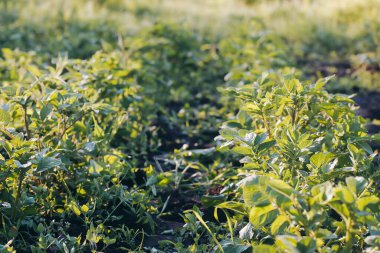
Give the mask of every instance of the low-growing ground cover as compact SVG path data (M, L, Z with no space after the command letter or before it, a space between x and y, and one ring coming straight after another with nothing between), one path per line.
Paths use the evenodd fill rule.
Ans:
M379 250L379 163L377 152L379 145L378 127L379 67L379 1L229 1L124 1L120 0L74 1L5 1L1 1L0 52L0 213L1 219L0 250L6 252L336 252L375 252Z

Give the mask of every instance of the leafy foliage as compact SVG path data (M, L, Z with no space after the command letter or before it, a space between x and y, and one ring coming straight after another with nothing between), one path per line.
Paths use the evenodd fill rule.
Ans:
M378 234L379 197L373 183L378 177L377 173L378 167L374 162L375 155L367 142L379 138L375 136L367 137L362 118L355 115L354 102L345 96L328 94L323 88L329 78L319 80L315 83L303 84L291 76L284 76L274 73L267 73L254 83L230 90L241 102L241 108L235 119L226 122L220 132L220 139L225 142L219 148L224 149L230 148L233 152L244 156L240 161L244 166L245 174L251 175L241 181L242 195L251 228L259 233L263 245L274 244L267 249L286 251L314 252L374 250L373 245L364 243ZM261 246L253 246L254 250L259 250Z
M48 0L0 0L0 182L0 252L323 252L375 252L379 250L379 182L378 135L367 135L368 121L355 114L378 119L377 95L367 91L379 90L379 45L378 0L348 1L342 6L336 1L248 1L147 0L131 1L109 0ZM358 97L328 93L332 92L358 93ZM372 134L379 131L375 119L370 126ZM358 110L355 101L363 107Z
M149 196L138 190L129 190L125 182L134 179L133 169L121 152L110 146L120 128L129 129L126 125L127 117L133 109L133 105L138 87L127 80L128 71L122 69L122 57L117 52L105 55L99 52L86 62L70 61L62 57L57 59L55 66L38 67L31 61L19 62L21 52L13 52L6 49L2 53L6 56L3 62L5 79L2 86L1 129L2 134L1 143L2 150L1 175L2 187L1 191L3 207L1 211L3 228L7 233L2 234L2 238L7 240L20 234L28 234L27 240L19 239L13 243L17 245L28 244L35 238L40 238L38 248L42 249L55 248L59 249L76 247L95 250L101 241L103 249L115 243L117 237L128 239L124 225L111 232L107 227L123 218L123 214L134 218L129 226L148 224L153 227L150 214ZM66 230L77 230L79 234L84 233L84 241L77 241L65 236ZM38 250L33 245L32 250Z

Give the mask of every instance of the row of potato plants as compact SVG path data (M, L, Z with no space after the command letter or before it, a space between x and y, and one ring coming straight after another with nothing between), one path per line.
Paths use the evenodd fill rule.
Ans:
M139 117L138 106L138 97L139 87L130 75L133 68L126 68L122 50L111 53L98 52L87 60L70 60L65 57L59 57L50 65L41 62L34 54L2 49L3 58L0 63L1 83L0 136L1 152L0 158L1 234L2 250L22 252L50 252L98 251L111 250L115 243L118 248L128 248L141 243L141 229L152 230L154 226L151 214L156 212L146 191L136 185L134 168L125 154L111 144L117 140L120 131L133 137L138 129L129 120Z
M237 115L223 125L217 138L220 150L230 150L239 157L243 167L238 169L241 180L235 192L236 198L215 205L216 209L230 210L234 215L229 221L239 232L239 238L234 238L234 230L230 230L231 243L216 241L219 250L232 249L236 252L244 252L249 249L258 252L376 252L380 246L380 220L379 179L379 163L377 152L373 151L369 143L379 141L379 136L368 136L365 127L365 120L355 114L357 108L353 100L347 96L330 94L323 88L330 78L321 79L315 82L302 82L295 78L293 74L279 74L275 72L267 72L256 79L254 74L248 76L240 86L227 89L239 102L240 109Z
M224 108L216 109L214 105L206 105L194 100L189 92L195 95L198 100L215 100L216 84L201 88L218 74L221 78L225 68L212 47L202 47L202 42L193 34L173 26L158 25L142 33L140 37L120 39L117 51L110 44L87 59L69 59L63 56L52 59L43 54L6 49L2 50L0 59L2 143L1 201L2 233L0 234L2 249L39 252L48 251L107 251L129 249L142 250L146 234L155 231L155 217L163 204L156 188L164 190L169 183L175 188L180 184L181 172L176 173L177 177L173 178L172 173L161 173L149 165L155 154L165 154L205 131L217 131L219 114ZM163 131L180 131L180 137L167 138L168 133ZM200 136L193 145L201 145L210 138ZM185 92L184 83L194 83L191 91ZM208 120L191 122L194 117ZM167 100L160 94L171 94ZM211 73L208 68L211 64L215 71Z
M206 91L200 86L224 72L224 67L212 48L201 48L202 44L195 36L174 26L158 25L142 33L141 37L120 39L117 51L106 45L104 50L96 52L88 59L69 59L63 56L52 59L43 54L6 49L2 49L0 62L1 84L1 131L2 135L1 210L2 223L1 250L34 252L55 251L84 251L141 250L145 243L144 237L155 230L155 217L163 204L155 189L164 190L169 182L175 189L180 183L182 172L174 178L171 173L161 173L149 165L154 154L161 154L172 148L174 138L165 139L159 120L164 120L180 130L184 140L176 140L174 148L196 135L212 128L217 131L216 124L212 122L220 117L214 105L208 106L196 103L194 108L188 104L194 102L188 92L184 93L183 83L194 82L191 92L199 99L214 99L216 86L208 86ZM184 108L178 111L165 111L173 102ZM194 118L209 118L208 122L188 123ZM205 74L210 64L214 65L215 72ZM198 138L196 145L203 145L203 138ZM161 95L169 92L171 96L167 100ZM184 72L192 74L191 78L185 76Z

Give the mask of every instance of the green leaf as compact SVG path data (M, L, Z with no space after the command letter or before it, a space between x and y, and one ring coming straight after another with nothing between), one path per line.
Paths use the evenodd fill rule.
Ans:
M319 168L331 161L335 156L331 153L315 153L315 154L311 156L310 160L311 164L312 164L317 168Z
M350 143L347 145L349 150L354 154L356 154L360 153L360 150L353 144Z
M271 204L270 204L266 206L256 206L251 209L249 216L249 220L250 222L255 228L259 228L268 224L272 222L276 217L278 213L277 209Z
M281 233L284 228L288 223L288 219L286 215L280 215L276 217L276 218L273 222L271 226L271 234L273 235L277 235L275 234Z
M221 251L222 252L224 251L221 245L217 239L215 235L210 229L209 227L203 219L202 217L197 210L192 210L192 212L203 226L208 232L209 234L212 238L214 242Z
M279 252L287 252L302 253L296 248L299 237L288 235L278 235L280 236L276 236L276 245L281 251Z
M277 253L276 247L269 245L259 245L257 246L253 246L252 249L252 253Z
M300 252L305 253L313 253L317 251L317 245L315 239L314 239L310 237L303 237L297 244L297 248Z
M44 106L43 107L40 112L40 116L41 120L43 120L44 121L48 115L49 115L52 110L52 105L49 104Z
M83 205L81 206L81 210L83 213L87 213L89 210L88 206L87 205Z
M288 184L281 180L276 179L272 179L268 181L268 185L274 190L279 193L289 198L293 192L293 188Z
M247 155L252 155L252 149L248 147L240 146L236 146L232 148L232 151L238 154Z
M70 208L77 216L81 215L81 211L80 210L75 202L71 202L70 204Z
M257 150L259 154L260 153L262 153L260 152L265 151L269 149L276 144L276 140L269 140L265 142L260 144Z
M336 195L339 199L345 203L351 204L352 203L355 201L355 197L353 193L346 187L342 186L341 188L336 189Z
M41 234L42 233L45 231L45 228L42 223L39 223L36 230L37 230L37 232Z
M252 103L246 103L242 108L242 110L244 110L248 112L257 113L261 112L260 111L260 109L256 104Z
M379 247L380 249L380 235L372 235L365 238L365 243L369 245Z
M223 241L220 243L224 251L224 253L242 253L244 252L251 247L250 245L238 244L228 241Z
M255 146L262 144L268 137L269 136L265 133L259 135L255 135L255 136L253 144Z
M106 245L110 245L116 243L116 238L114 238L104 237L103 240Z
M220 135L223 137L227 140L235 139L235 138L239 137L239 135L236 130L235 130L231 128L224 128L220 130Z
M33 75L37 77L37 78L41 76L41 74L38 68L39 67L37 67L33 65L28 65L27 68L27 70L33 74Z
M358 145L364 149L369 155L373 154L373 151L371 147L368 143L363 142L359 142Z
M365 178L361 177L349 177L347 178L346 179L346 183L348 188L353 194L358 195L364 190L368 183L368 182Z
M102 127L100 127L96 120L94 116L93 115L94 128L93 132L93 136L97 138L103 138L105 134L104 133L104 129L103 131Z
M8 111L5 111L5 110L1 108L0 111L0 122L4 124L5 125L9 124L10 123L12 119L11 116Z
M359 210L364 211L367 207L371 207L375 210L372 211L379 211L379 203L380 199L376 196L370 195L372 196L361 197L363 198L358 199L356 203Z
M239 213L243 214L247 214L246 213L245 205L243 203L232 201L227 201L229 202L224 202L217 205L216 207L219 208L232 210Z
M249 240L253 237L254 233L253 232L253 227L251 223L247 223L247 225L242 228L239 232L239 237L240 239Z
M315 85L315 89L318 90L322 89L330 79L334 78L334 75L330 76L324 78L318 79L318 80Z
M222 195L204 195L206 196L202 196L201 201L202 205L206 207L206 208L216 206L221 203L226 199L226 196Z
M50 169L60 166L62 163L63 162L59 159L54 158L50 157L41 157L37 159L37 167L36 172L43 172Z
M259 198L260 198L260 194L258 190L261 184L265 184L267 182L267 178L265 177L253 175L246 179L242 187L243 191L243 196L245 204L250 207L254 205L255 201Z
M343 204L337 201L333 201L335 202L330 202L329 204L342 218L343 219L345 220L349 218L350 214L349 210L346 204Z

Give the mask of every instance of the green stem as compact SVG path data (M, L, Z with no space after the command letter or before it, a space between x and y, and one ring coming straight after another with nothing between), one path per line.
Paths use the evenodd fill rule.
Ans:
M268 133L269 138L273 139L271 138L273 138L272 135L270 126L268 122L267 123L267 119L263 111L261 111L261 115L263 120L264 126L266 130Z
M15 219L16 215L17 209L19 206L20 199L21 195L22 184L25 174L26 173L22 171L19 175L18 179L18 183L16 197L12 213L12 220Z
M31 133L30 132L28 119L27 114L27 107L25 106L23 106L24 116L24 121L26 134L28 141L31 137Z
M346 249L348 249L350 253L352 248L351 230L352 223L351 218L348 218L346 225L346 234L345 238L346 244Z

